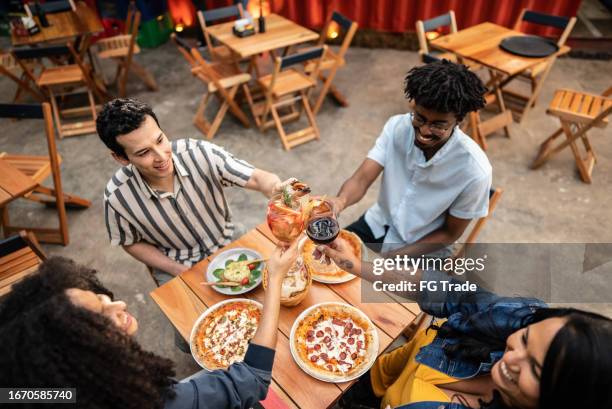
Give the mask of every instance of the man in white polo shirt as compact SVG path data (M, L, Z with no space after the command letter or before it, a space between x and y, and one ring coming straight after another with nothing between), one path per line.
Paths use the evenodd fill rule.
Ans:
M391 117L365 160L352 176L343 184L334 202L338 212L362 199L368 189L382 172L383 178L378 200L371 208L347 229L356 233L365 242L385 253L415 256L426 254L444 257L450 255L450 245L460 237L471 220L487 215L492 175L492 168L485 154L478 145L459 128L459 124L468 113L482 108L485 104L484 95L486 89L479 78L464 66L444 60L411 69L405 79L405 97L414 104L412 112Z

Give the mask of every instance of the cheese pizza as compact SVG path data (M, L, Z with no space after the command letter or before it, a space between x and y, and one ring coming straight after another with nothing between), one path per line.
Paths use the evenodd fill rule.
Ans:
M314 306L303 312L294 325L291 336L291 350L299 366L308 373L321 380L332 382L344 382L355 378L366 372L375 361L378 349L378 339L376 331L372 323L362 312L346 304L338 303L322 303Z
M328 266L324 261L315 259L313 254L317 246L312 240L307 239L304 245L302 255L303 253L304 260L312 274L312 279L320 282L333 284L334 283L342 283L355 278L355 276L343 270L332 261ZM359 237L355 234L346 230L341 230L338 236L347 242L352 249L356 257L361 258L362 243Z
M210 370L226 368L232 364L243 360L249 342L255 333L261 317L262 307L259 303L246 299L234 299L219 303L207 310L196 323L191 335L191 351L197 362L206 369Z

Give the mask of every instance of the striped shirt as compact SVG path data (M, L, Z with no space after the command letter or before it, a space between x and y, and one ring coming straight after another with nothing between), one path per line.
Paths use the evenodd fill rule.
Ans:
M222 188L228 186L245 186L255 168L251 164L236 158L219 146L201 140L183 139L172 142L172 157L175 171L174 192L161 192L153 190L144 180L136 168L130 164L119 169L108 183L104 195L106 225L111 244L124 246L143 241L154 245L170 258L180 263L191 266L230 242L234 228L231 219L231 213Z

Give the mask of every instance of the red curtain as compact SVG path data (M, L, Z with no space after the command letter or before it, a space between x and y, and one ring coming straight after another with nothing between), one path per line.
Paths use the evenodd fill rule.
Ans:
M415 31L415 21L428 19L452 10L455 11L459 30L486 21L509 27L513 25L520 12L524 8L560 16L575 16L582 0L553 0L549 1L535 0L387 0L264 0L270 4L271 11L284 16L304 26L316 29L323 26L326 16L332 11L338 11L358 23L358 27L390 32L400 32ZM557 30L539 26L525 25L523 31L541 35L559 35ZM226 6L234 2L230 0L206 0L206 6L210 8ZM258 0L250 0L257 4Z

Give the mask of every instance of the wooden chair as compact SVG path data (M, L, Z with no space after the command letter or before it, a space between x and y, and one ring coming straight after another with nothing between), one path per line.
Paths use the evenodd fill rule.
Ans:
M97 48L96 57L102 59L114 59L117 63L116 75L110 84L117 84L119 97L126 97L126 87L130 71L140 78L151 91L158 91L158 86L153 76L142 66L133 59L134 54L140 53L140 49L136 42L141 17L141 13L137 9L134 2L132 0L128 9L124 34L102 39L97 42Z
M19 234L0 241L0 297L2 297L11 291L12 285L20 281L38 270L38 266L47 258L40 246L35 236L32 232L20 231Z
M60 0L56 1L48 1L44 3L39 4L41 11L48 14L52 13L56 13L70 11L76 11L76 7L73 0ZM28 2L24 6L24 8L26 13L29 17L33 17L32 9Z
M193 120L193 124L209 139L213 138L228 110L237 117L246 128L250 126L249 119L235 101L238 90L242 89L248 100L252 101L248 86L251 76L247 73L241 72L235 64L219 61L210 63L205 60L195 47L190 47L185 41L172 33L172 39L183 56L191 66L191 73L205 84L206 92L202 97ZM213 94L219 100L219 108L212 122L206 120L206 109Z
M334 52L329 48L320 64L320 71L318 77L322 82L322 87L312 109L315 115L318 113L328 92L342 107L347 107L348 103L346 99L338 89L331 84L337 72L337 70L345 65L345 55L358 28L358 24L339 13L335 11L328 17L316 46L324 46L329 28L331 24L336 24L344 31L344 38L337 53ZM316 64L311 61L306 67L305 71L309 72L313 70ZM328 72L325 76L321 71Z
M525 103L521 113L521 122L526 116L530 109L535 105L543 84L556 60L556 56L551 56L547 60L536 65L527 71L520 74L519 77L526 79L530 82L531 91L531 95L526 95L506 89L506 85L514 81L507 82L502 88L503 93L520 100ZM560 48L564 46L576 22L576 17L565 17L546 14L526 9L523 9L517 19L513 28L516 31L521 31L523 23L528 23L551 27L563 30L561 35L558 39L556 44Z
M320 133L308 99L310 91L316 86L320 65L327 51L327 45L312 50L280 58L276 57L273 73L259 78L258 82L265 96L265 103L255 106L249 101L257 124L262 131L276 125L284 149L288 150L300 144L320 138ZM296 109L296 103L302 102L302 106L310 126L287 135L283 127L283 123L299 119L301 115L301 109ZM290 67L299 64L305 67L310 60L315 64L310 72L306 73ZM279 108L288 108L290 112L280 117ZM271 113L273 119L268 119Z
M241 3L238 4L204 11L201 10L197 12L198 18L203 34L207 48L213 61L232 62L239 61L240 57L236 55L226 45L216 45L208 32L207 33L206 27L211 25L211 23L221 20L227 20L231 18L239 19L244 17L244 11Z
M1 159L34 180L37 184L32 191L23 196L27 199L55 207L58 214L59 228L30 228L10 225L10 220L7 206L2 209L1 225L5 236L24 230L29 230L35 232L41 241L46 242L67 245L69 241L68 229L65 205L76 208L88 208L92 202L63 192L60 169L61 157L57 154L51 108L47 102L41 105L19 104L0 104L0 118L44 119L48 155L44 156L17 155L0 153ZM53 188L42 186L43 181L51 175L53 179Z
M488 214L475 222L468 234L466 239L452 257L454 258L461 257L465 254L466 246L470 244L475 243L478 236L486 223L492 215L494 210L499 202L504 191L500 188L492 189L489 192L489 199ZM403 330L402 335L410 340L420 329L425 328L431 323L432 317L424 312L421 312L411 324L410 324Z
M22 69L10 52L0 53L0 73L13 81L17 84L17 89L12 102L20 102L24 92L29 94L39 102L44 102L46 98L43 92L33 83ZM30 68L32 71L34 68L32 62L29 62Z
M32 48L13 49L13 55L31 81L47 92L53 109L53 114L60 138L78 135L95 133L96 105L94 94L101 103L106 100L106 92L96 84L92 76L92 69L90 65L84 63L72 44ZM61 58L72 58L73 64L44 67L38 75L28 67L25 61L31 59L42 59L47 58L52 61L56 61ZM79 107L62 109L58 100L64 100L67 95L87 93L88 105ZM89 116L88 120L80 120L69 123L62 123L62 120L74 116Z
M419 54L424 63L428 63L425 56L431 56L440 59L445 59L457 63L462 63L474 70L478 70L481 66L471 61L467 60L463 60L454 54L449 52L444 53L437 50L430 50L428 44L427 33L440 30L441 28L448 27L449 33L457 33L458 30L454 11L450 10L448 13L434 17L425 21L421 20L417 20L416 25L416 30L419 43Z
M604 128L608 125L608 117L612 112L612 86L601 95L598 95L566 89L557 90L547 111L549 115L556 116L561 121L561 127L542 143L537 156L530 167L535 169L541 166L554 155L569 146L575 159L582 180L587 183L592 183L592 171L597 158L588 138L587 132L593 127ZM554 140L564 133L566 141L553 146ZM580 151L577 140L582 141L586 153L584 157Z

